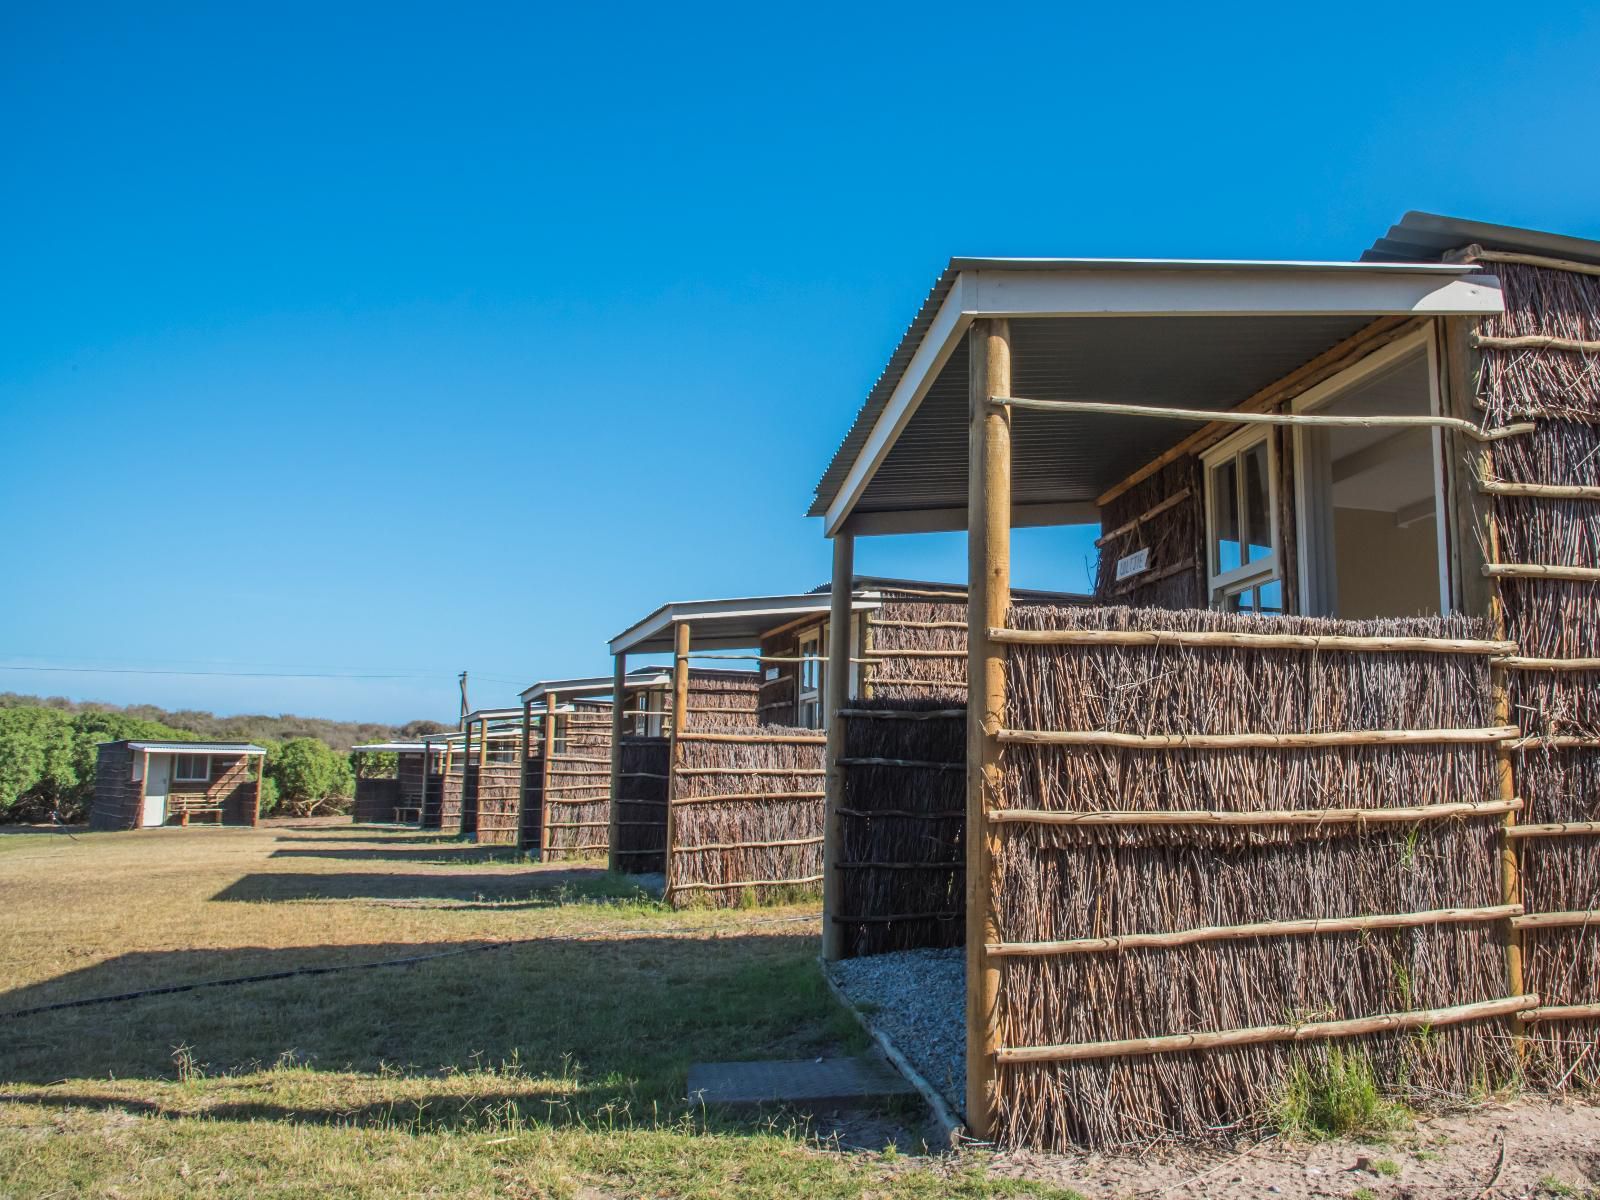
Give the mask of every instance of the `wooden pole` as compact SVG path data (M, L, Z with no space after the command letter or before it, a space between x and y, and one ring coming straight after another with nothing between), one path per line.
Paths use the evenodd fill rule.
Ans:
M249 824L254 827L259 823L264 777L265 754L256 756L258 763L255 792L255 800Z
M555 749L557 694L546 692L543 718L542 739L543 747L541 773L540 860L547 860L550 845L549 833L551 816L550 803L553 761Z
M433 753L429 743L424 742L422 752L421 782L417 820L416 824L418 829L425 829L425 819L428 790L428 783Z
M453 747L451 741L445 740L441 772L441 797L440 832L444 833L444 801L447 790L450 770L453 754Z
M832 918L843 912L841 869L843 836L840 811L844 805L844 759L847 718L840 715L849 703L850 635L853 570L853 536L843 532L833 538L830 614L827 635L828 661L824 681L824 725L826 732L826 795L823 858L822 954L825 961L836 961L843 956L843 925Z
M664 886L663 901L670 904L674 891L673 865L676 831L676 824L672 802L676 798L678 769L681 765L682 749L680 739L687 721L689 670L689 656L691 644L691 626L686 622L678 622L674 629L675 651L673 670L673 708L669 756L664 864Z
M613 872L621 870L619 852L620 788L627 654L623 652L614 656L611 721L609 830L608 867Z
M149 750L141 751L142 757L142 768L132 821L130 828L140 828L143 824L143 815L145 799L147 793L150 757Z
M987 1140L994 1126L999 974L985 947L1003 940L992 908L996 835L986 817L1001 799L1000 743L996 735L1005 723L1004 644L994 641L988 630L1007 625L1010 596L1009 532L1011 501L1010 410L991 404L989 398L1011 394L1011 352L1008 320L980 318L969 331L968 664L967 783L965 855L967 1026L966 1116L973 1136Z
M532 731L532 699L524 699L519 750L519 779L517 829L516 837L519 850L527 848L523 845L525 825L526 807L528 803L529 785L529 766Z

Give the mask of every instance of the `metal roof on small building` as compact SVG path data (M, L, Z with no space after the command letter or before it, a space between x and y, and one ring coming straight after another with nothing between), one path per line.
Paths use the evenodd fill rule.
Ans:
M178 742L130 741L126 744L133 750L158 753L264 755L267 751L262 747L249 743L221 742ZM101 744L116 744L109 742Z
M1385 235L1377 239L1362 255L1362 261L1379 263L1439 261L1452 253L1474 245L1484 249L1529 254L1600 265L1600 241L1409 210Z

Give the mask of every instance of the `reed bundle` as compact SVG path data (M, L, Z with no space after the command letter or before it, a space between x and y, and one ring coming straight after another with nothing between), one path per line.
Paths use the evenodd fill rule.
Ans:
M554 752L545 766L546 782L542 791L544 861L573 861L605 855L609 847L610 801L610 753L611 733L609 717L582 709L557 719Z
M762 726L758 732L772 735L775 740L714 741L689 738L679 739L670 788L673 837L667 861L667 896L674 905L707 904L720 907L820 893L824 812L819 771L824 765L824 747L814 742L779 741L784 736L814 732L783 726ZM750 734L752 728L742 722L725 726L691 715L685 732Z
M1500 482L1589 487L1600 483L1600 355L1540 344L1542 338L1592 344L1600 335L1600 277L1533 266L1496 262L1507 311L1483 323L1478 398L1489 422L1499 424L1537 416L1534 434L1493 443L1491 473ZM1497 579L1507 633L1524 657L1588 660L1600 655L1600 593L1591 582L1530 578ZM1600 501L1497 494L1493 498L1499 562L1600 567ZM1600 837L1523 837L1516 840L1525 909L1531 915L1600 909ZM1529 805L1521 820L1531 823L1583 822L1600 816L1600 751L1580 747L1529 748L1514 758L1515 787ZM1545 1007L1585 1009L1600 1000L1600 933L1590 926L1533 926L1522 929L1525 985L1540 994ZM1600 735L1600 671L1511 671L1507 686L1515 720L1528 732L1555 737ZM1527 1074L1542 1087L1600 1087L1600 1019L1562 1017L1532 1025ZM1517 346L1493 343L1504 338L1535 339Z
M1000 845L992 888L1002 942L1027 944L1317 918L1348 918L1501 905L1498 817L1473 816L1412 823L1257 825L994 825ZM1060 1046L1357 1018L1499 1000L1507 996L1500 927L1488 920L1140 945L1110 952L1000 957L1001 1047ZM1168 734L1482 728L1492 724L1487 656L1409 651L1318 651L1242 646L1098 645L1014 645L1008 648L1006 723L1010 728ZM1173 751L1123 747L1007 745L1002 808L1068 812L1200 810L1247 812L1396 808L1497 799L1492 742ZM1326 1053L1324 1045L1275 1042L1067 1062L1001 1062L996 1083L1000 1130L1006 1141L1053 1146L1118 1144L1174 1135L1206 1139L1261 1118L1293 1061ZM1483 638L1482 623L1465 618L1349 622L1148 609L1014 608L1015 628L1211 631L1312 636ZM1426 1032L1375 1032L1353 1039L1387 1083L1457 1094L1511 1069L1509 1044L1499 1023L1474 1021Z
M634 873L665 871L669 750L669 739L662 737L625 736L621 744L616 792L617 818L614 850L618 870Z
M845 718L844 757L852 763L843 771L840 912L834 916L844 928L844 955L863 956L905 949L956 946L964 941L965 718L941 716L918 720L896 719L900 713L951 712L944 700L862 700L851 706L858 715ZM955 765L954 771L905 763Z

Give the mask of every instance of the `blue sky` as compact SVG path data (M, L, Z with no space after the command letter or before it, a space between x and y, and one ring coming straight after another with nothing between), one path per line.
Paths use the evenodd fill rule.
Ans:
M231 5L8 5L0 15L0 511L0 664L118 668L105 674L0 671L0 689L177 706L390 720L454 715L454 672L472 671L475 703L503 703L534 678L607 671L603 640L663 600L805 589L827 577L828 546L804 513L813 485L929 284L951 254L1350 258L1410 207L1600 237L1600 160L1586 149L1600 104L1600 14L1459 3L1441 23L1396 6L1293 6L745 6ZM864 540L860 570L946 579L965 575L961 537ZM1019 583L1082 588L1092 530L1018 535ZM134 674L152 669L401 676L379 679Z

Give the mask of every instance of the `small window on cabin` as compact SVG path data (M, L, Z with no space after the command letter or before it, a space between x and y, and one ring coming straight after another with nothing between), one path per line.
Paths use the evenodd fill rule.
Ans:
M211 758L206 755L180 754L174 756L174 780L181 782L209 782Z
M1208 573L1212 605L1232 611L1270 613L1283 612L1282 588L1277 543L1276 469L1267 430L1249 430L1222 443L1205 456L1208 557Z
M797 725L812 729L821 728L822 706L821 702L823 641L820 628L801 635L799 642L799 650L797 706Z

